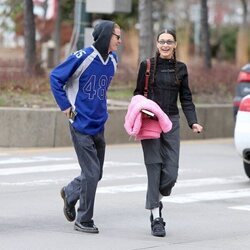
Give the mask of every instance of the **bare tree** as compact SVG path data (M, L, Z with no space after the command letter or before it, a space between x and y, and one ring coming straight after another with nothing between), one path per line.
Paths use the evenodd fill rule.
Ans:
M242 23L239 29L237 36L236 56L236 64L238 67L242 67L244 64L248 63L249 59L248 53L249 41L249 35L248 16L248 4L246 0L241 0L243 13Z
M33 0L24 0L24 28L25 48L25 72L30 75L35 74L36 58L36 49L35 30L35 23L33 11Z
M207 68L211 68L212 66L211 59L211 55L210 38L209 28L208 19L208 13L207 0L201 0L201 42L204 59L204 66Z
M248 20L247 15L248 11L247 2L246 0L241 0L242 4L243 12L243 25L247 25L247 18Z
M58 64L60 61L61 42L60 38L61 34L61 1L58 1L57 6L57 13L55 25L54 35L55 47L54 64Z
M139 54L139 59L140 61L147 58L151 57L153 53L153 36L154 38L153 31L152 10L152 1L150 0L139 0L139 9L138 7L139 15L139 49L140 47Z

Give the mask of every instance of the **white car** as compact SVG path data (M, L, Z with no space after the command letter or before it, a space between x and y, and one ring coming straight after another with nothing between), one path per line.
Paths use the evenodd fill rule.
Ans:
M250 94L249 94L242 99L240 103L239 109L236 117L236 121L234 133L234 140L236 148L238 152L241 156L243 159L243 163L246 175L250 178Z

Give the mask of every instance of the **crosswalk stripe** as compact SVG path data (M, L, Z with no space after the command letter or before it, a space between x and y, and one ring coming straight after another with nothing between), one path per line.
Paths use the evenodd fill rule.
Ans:
M14 164L27 163L42 162L44 162L49 161L47 162L56 161L65 161L72 160L75 158L69 157L52 157L40 156L36 156L34 157L13 157L5 159L1 159L0 161L0 165Z
M219 185L229 184L236 183L242 183L245 179L244 177L240 176L233 176L235 177L221 178L203 178L197 179L181 180L176 184L175 189L178 188L197 187ZM99 193L109 193L111 194L129 192L135 192L146 191L146 183L142 184L136 184L124 185L114 186L100 187L98 190Z
M65 183L69 180L67 179L46 179L42 180L37 180L21 182L2 182L1 181L0 186L43 186L53 184L58 184Z
M63 178L57 179L59 178L53 179L44 179L31 181L19 182L0 182L0 186L35 186L46 185L55 184L66 183L70 181L71 181L70 177L68 178ZM147 177L143 174L131 173L127 174L119 175L107 175L103 176L102 181L119 180L129 179L136 178L143 178Z
M71 169L79 169L79 168L78 164L61 164L57 165L47 165L31 167L10 168L6 168L0 169L0 176L13 175L23 174L36 173L50 172L67 170Z
M188 203L199 202L204 201L221 200L235 198L250 197L250 188L245 188L247 189L241 189L223 190L219 191L219 190L207 192L189 193L181 195L173 195L169 197L165 197L161 200L164 202L173 203L181 203L179 204Z
M230 199L250 197L250 189L235 189L231 190L218 190L210 192L189 193L182 195L174 195L167 197L165 197L161 200L165 203L180 203L178 204L190 203L206 201L210 201ZM142 184L132 185L112 186L102 187L98 187L97 192L99 194L107 194L126 193L146 191L146 184L144 183ZM64 183L68 181L67 179L58 179L54 180L39 180L23 182L7 183L0 183L0 186L40 186L54 184L60 184ZM250 204L245 206L241 206L229 207L231 209L245 210L250 211Z
M142 191L146 191L146 184L144 183L142 184L136 184L128 185L112 186L100 187L97 189L97 193L108 194L125 193L138 192Z
M213 185L227 184L240 183L247 180L246 179L246 178L242 176L231 176L233 177L229 177L219 178L218 177L204 178L193 179L181 180L177 181L177 182L174 188L179 187L179 188L190 187L210 186Z
M223 185L237 183L242 183L247 179L242 176L231 176L233 177L221 178L216 177L212 178L204 178L183 180L179 180L177 184L175 185L174 189L178 188L199 187L206 186ZM0 176L7 175L21 174L38 173L51 172L55 171L74 170L79 170L78 164L64 164L60 165L54 165L46 166L48 165L32 167L16 168L12 168L0 169ZM143 184L144 187L142 189L142 184L130 184L126 185L118 185L105 187L100 189L100 192L105 193L133 192L142 191L146 191L146 184ZM104 172L103 176L102 181L107 181L136 178L142 178L146 180L146 173L139 174L135 172L124 173L121 175L112 174ZM106 167L118 165L114 164L114 162L105 162ZM25 182L23 183L18 182L17 186L18 185L25 185ZM0 183L0 185L8 185L8 183ZM55 183L58 181L55 179ZM10 185L14 185L12 182Z
M238 206L228 207L229 209L242 210L246 211L250 211L250 205L241 205L243 206Z
M71 163L69 164L65 164L49 165L45 165L26 167L6 168L0 168L0 176L12 175L25 174L34 173L53 172L57 171L74 170L76 169L80 171L80 167L79 167L78 163ZM108 161L104 163L104 168L112 167L129 166L136 166L141 165L140 163L128 162L118 162Z

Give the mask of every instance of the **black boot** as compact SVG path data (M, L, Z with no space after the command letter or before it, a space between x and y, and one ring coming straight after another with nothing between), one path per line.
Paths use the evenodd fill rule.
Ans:
M76 215L75 206L68 203L66 198L65 187L62 188L60 193L62 198L64 202L64 209L63 207L64 214L67 220L71 222L75 220Z

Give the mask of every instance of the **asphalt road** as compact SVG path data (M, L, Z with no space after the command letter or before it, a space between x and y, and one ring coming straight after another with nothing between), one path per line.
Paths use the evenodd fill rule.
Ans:
M184 250L223 249L242 250L249 249L250 241L250 182L244 172L242 162L235 149L232 138L225 140L187 141L181 143L181 150L179 178L171 196L163 200L164 209L163 214L167 224L167 236L163 238L153 237L150 232L149 213L145 208L146 174L140 144L112 145L108 146L106 155L103 180L99 184L96 199L94 223L99 227L100 233L95 235L78 232L73 229L73 223L69 223L64 217L62 210L63 204L59 194L61 187L80 173L73 148L14 149L10 148L0 148L0 249L9 250L68 250L72 249L87 250L130 250L153 249L158 250L165 249Z

